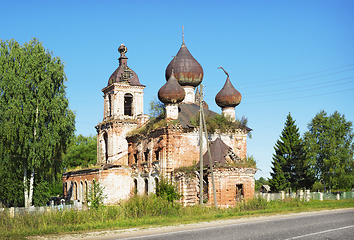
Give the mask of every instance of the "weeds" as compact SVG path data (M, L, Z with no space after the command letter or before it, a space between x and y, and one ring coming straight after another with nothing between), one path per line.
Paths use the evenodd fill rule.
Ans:
M164 117L160 115L158 117L150 119L143 127L135 129L127 133L127 136L130 137L135 135L139 135L146 136L151 132L155 130L160 128L167 127L167 122Z
M233 133L240 130L244 130L244 131L248 132L248 135L251 139L251 135L250 130L247 126L248 121L247 118L243 117L239 119L234 120L229 117L222 115L216 114L218 115L216 115L212 117L207 117L206 120L207 132L210 133ZM199 116L197 116L191 119L191 123L195 126L199 126L199 120L200 122Z
M179 203L172 202L165 198L161 198L154 195L148 196L144 195L144 196L135 195L122 205L123 210L125 218L136 218L148 216L168 216L175 215L179 214L179 211L181 207Z
M165 178L160 178L160 179L157 184L156 189L156 195L161 198L164 199L173 204L175 202L173 201L179 200L182 196L179 192L177 185L169 181Z
M87 231L91 230L116 229L136 227L159 226L165 225L182 224L201 221L207 221L245 216L252 216L268 214L297 212L304 211L352 207L354 206L354 199L342 200L335 200L302 202L298 199L292 199L288 198L281 201L274 201L268 202L262 198L256 198L241 202L235 206L224 209L200 206L184 207L177 203L170 202L166 199L160 198L155 195L145 196L136 195L119 205L85 211L76 211L72 210L47 213L40 215L27 214L13 218L10 218L7 213L0 213L0 239L25 239L25 236L52 234L58 234Z

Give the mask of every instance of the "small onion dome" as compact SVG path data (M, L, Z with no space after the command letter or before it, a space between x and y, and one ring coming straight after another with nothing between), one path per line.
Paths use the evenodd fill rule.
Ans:
M166 83L162 86L158 92L158 96L159 100L165 104L176 103L176 104L182 102L185 96L185 92L184 90L177 81L175 77L173 71L170 77Z
M108 82L108 86L114 83L127 83L132 86L142 86L144 85L140 84L139 79L137 75L132 69L127 66L127 60L128 58L124 55L127 51L127 47L123 44L121 44L118 49L118 51L121 55L118 60L119 60L119 65L118 67L113 73L110 77Z
M191 86L195 87L199 85L202 81L203 77L203 70L201 66L195 58L191 54L187 48L183 40L183 43L177 54L173 60L169 64L166 69L165 76L167 81L170 78L173 68L174 70L175 77L181 86Z
M217 105L222 108L229 107L235 107L240 104L242 96L241 96L240 92L235 89L230 80L229 77L228 73L221 67L219 67L223 69L227 76L227 78L224 86L223 87L216 96L215 99Z

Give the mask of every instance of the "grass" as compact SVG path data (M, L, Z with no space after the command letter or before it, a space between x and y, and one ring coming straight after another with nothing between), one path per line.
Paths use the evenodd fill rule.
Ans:
M90 164L87 166L81 166L69 167L64 171L66 172L77 171L81 170L92 169L100 168L100 165L94 164Z
M206 120L207 132L210 133L233 133L238 131L241 130L247 131L249 136L251 139L251 135L250 130L247 126L248 121L247 118L243 117L239 119L234 120L227 116L216 114L215 116L211 117L206 117L205 122ZM190 122L195 126L199 126L199 120L200 122L199 116L197 116L192 118Z
M143 127L135 129L127 133L127 136L130 137L136 135L146 136L151 132L157 129L162 128L167 126L167 122L164 118L163 116L158 116L160 117L153 118L148 121Z
M268 203L264 199L256 198L239 204L234 207L225 209L216 209L212 207L203 207L199 206L187 207L183 207L179 204L169 202L154 195L150 196L135 196L126 202L119 205L103 207L97 210L81 211L70 211L54 212L41 215L25 215L11 218L5 213L0 214L0 239L24 239L28 236L73 233L82 233L90 231L120 229L140 227L162 226L192 223L203 221L210 221L214 220L266 215L277 214L281 214L330 209L354 207L354 199L346 200L337 200L302 202L296 199L286 199L282 201L272 201Z

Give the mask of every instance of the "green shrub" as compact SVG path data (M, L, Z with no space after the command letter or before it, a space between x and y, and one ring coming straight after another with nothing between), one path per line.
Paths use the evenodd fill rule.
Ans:
M171 182L164 178L161 178L157 184L156 189L156 195L161 198L165 199L170 202L174 202L175 200L179 200L182 196L179 192L177 186Z
M104 199L108 197L104 193L104 191L105 187L102 187L98 181L97 183L94 179L93 182L93 183L89 188L87 196L87 201L92 209L97 209L103 206Z
M158 197L154 194L148 195L139 196L141 195L135 195L125 202L121 206L124 212L125 218L138 218L146 216L156 216L171 215L175 215L179 213L181 206L179 203L172 203L165 198Z
M323 184L317 181L313 184L311 191L314 192L320 191L321 193L324 189L324 188Z

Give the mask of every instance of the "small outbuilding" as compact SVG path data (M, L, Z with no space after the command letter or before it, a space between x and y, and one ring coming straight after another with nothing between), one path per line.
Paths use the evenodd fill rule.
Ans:
M263 185L259 188L259 192L262 193L267 193L271 192L270 186L268 185Z

